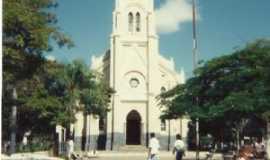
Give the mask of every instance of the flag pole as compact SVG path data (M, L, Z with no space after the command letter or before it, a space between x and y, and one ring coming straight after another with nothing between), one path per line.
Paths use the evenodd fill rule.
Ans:
M196 28L197 30L196 23L196 0L192 0L193 4L192 2L192 6L193 22L193 69L195 70L197 67L197 33Z
M196 0L192 0L192 7L193 23L193 70L195 71L197 67L197 42L196 21ZM196 118L196 160L199 160L199 141L200 143L199 136L199 118ZM196 103L198 103L198 100L196 96L195 99ZM194 75L195 77L195 72Z

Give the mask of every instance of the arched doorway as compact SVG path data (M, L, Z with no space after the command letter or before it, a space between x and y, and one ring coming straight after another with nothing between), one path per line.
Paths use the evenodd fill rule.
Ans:
M133 110L127 115L126 122L127 120L126 127L126 144L129 145L140 145L141 143L141 117L139 113L137 111Z

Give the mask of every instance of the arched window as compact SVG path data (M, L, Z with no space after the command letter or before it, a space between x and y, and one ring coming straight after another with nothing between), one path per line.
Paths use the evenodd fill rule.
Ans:
M166 88L164 87L165 86L161 87L161 93L162 93L166 92Z
M141 19L140 14L138 11L136 14L136 31L139 32L140 32L141 28Z
M132 13L130 12L128 15L128 28L129 32L133 32L133 24L134 18Z

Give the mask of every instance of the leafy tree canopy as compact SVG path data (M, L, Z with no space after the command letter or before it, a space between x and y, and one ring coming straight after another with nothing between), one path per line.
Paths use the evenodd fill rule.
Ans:
M78 111L82 111L86 114L104 115L108 110L108 104L110 101L110 97L113 92L104 81L102 76L90 71L86 65L81 61L77 60L69 64L60 64L56 62L46 61L43 66L39 68L32 78L24 81L22 90L18 90L20 96L18 98L18 118L17 125L20 136L22 136L25 132L30 130L34 134L42 134L51 136L54 132L56 124L60 124L67 127L76 121L75 114ZM4 133L7 134L8 125L4 127ZM3 118L8 124L9 118ZM8 100L5 102L12 102L12 100ZM3 107L6 109L11 107Z
M231 117L229 119L233 121L237 121L250 116L255 115L260 117L268 111L270 110L270 78L270 67L269 63L270 59L270 40L259 40L250 44L249 44L243 49L235 51L233 54L220 57L210 60L199 67L195 72L196 76L191 78L183 85L181 85L161 95L161 103L167 106L163 116L166 118L175 118L187 114L193 118L198 118L206 120L213 120L219 118Z
M44 87L38 73L40 72L44 73L41 67L47 65L44 57L44 53L52 50L51 44L56 43L61 47L63 46L72 47L73 45L72 41L64 34L60 32L60 28L56 26L57 18L52 9L58 6L57 2L53 0L4 0L3 3L3 81L3 102L2 100L3 109L2 116L3 124L2 128L4 137L9 131L11 106L15 104L18 106L18 113L26 113L18 116L19 120L18 122L24 122L23 118L28 116L33 118L31 122L35 122L35 115L30 115L29 108L25 108L26 105L30 103L36 104L35 108L39 106L37 103L45 102L44 98L48 98L49 100L45 108L52 110L52 106L56 106L59 102L58 100L47 94L47 92L43 90ZM17 102L12 99L12 92L15 87L19 98ZM41 99L38 101L33 99L29 102L24 99L28 96L32 96ZM46 115L48 113L42 113Z
M40 133L50 135L54 133L55 125L60 124L67 126L76 120L74 114L79 110L89 113L103 115L108 109L108 105L112 91L104 82L101 75L94 74L83 62L77 60L69 64L61 64L46 60L44 54L52 50L52 44L56 43L61 47L63 46L72 47L73 43L66 35L62 33L57 25L57 19L52 9L58 6L57 1L51 0L4 0L3 25L3 97L3 111L2 115L3 125L2 127L3 131L4 139L7 139L10 131L10 125L11 106L17 105L18 111L17 131L20 136L30 130L34 133ZM19 96L17 100L12 99L12 91L15 87Z
M73 45L72 41L64 34L59 31L60 29L56 26L57 20L56 16L50 8L58 6L55 0L4 0L3 3L4 12L3 13L3 58L4 80L13 85L17 85L17 81L25 79L31 77L37 68L42 64L44 59L43 53L51 50L52 47L49 42L56 42L61 46L67 45L69 48Z

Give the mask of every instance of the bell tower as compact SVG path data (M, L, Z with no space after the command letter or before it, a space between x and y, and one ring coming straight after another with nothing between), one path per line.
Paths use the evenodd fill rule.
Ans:
M140 124L138 124L138 128L140 128L140 134L138 133L139 144L144 145L148 145L149 132L157 132L159 125L155 121L159 120L158 116L149 113L158 113L159 111L155 97L160 93L160 82L156 80L159 79L159 68L158 60L159 56L158 45L158 37L156 33L154 5L154 0L115 0L115 8L113 14L113 26L112 33L110 37L110 57L109 59L110 87L116 91L112 98L111 107L111 112L108 113L107 120L107 148L109 149L118 150L119 146L125 145L129 136L127 130L128 128L126 118L131 111L138 112L141 118Z
M155 30L154 15L154 0L116 0L115 3L115 9L113 13L113 34L119 34L136 35L140 34L141 35L146 35L147 33L156 34Z

